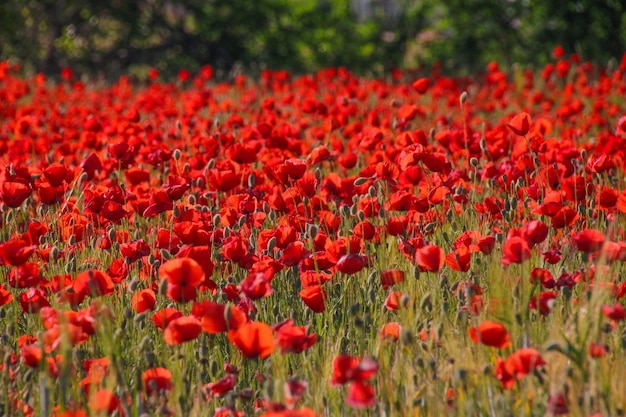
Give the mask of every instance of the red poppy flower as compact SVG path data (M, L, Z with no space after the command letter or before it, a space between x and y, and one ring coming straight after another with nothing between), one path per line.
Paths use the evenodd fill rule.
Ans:
M230 391L235 387L237 378L235 374L228 374L228 375L215 382L211 382L207 384L202 389L211 393L209 395L222 396Z
M381 272L381 283L384 290L386 290L392 285L404 282L405 278L405 275L403 271L398 269L388 269Z
M548 315L552 310L556 302L557 292L549 291L544 291L539 294L538 297L534 297L530 300L529 304L529 308L534 309L539 309L540 315Z
M156 303L156 295L152 289L144 289L135 293L132 298L131 301L132 308L138 313L142 313L149 310L154 310Z
M372 359L367 357L362 359L343 354L336 357L333 361L333 374L331 380L331 385L342 385L348 382L355 381L359 381L363 382L369 380L375 375L379 368L378 363Z
M7 304L13 300L13 296L11 292L6 289L3 284L0 284L0 307L1 307Z
M259 299L268 296L272 294L273 290L270 283L263 273L252 273L248 274L240 284L240 288L241 292L245 294L249 298L253 300Z
M314 345L317 340L317 334L314 333L309 335L307 329L302 326L293 326L293 320L289 319L287 320L272 326L276 336L276 342L282 354L293 352L294 353L300 353Z
M352 253L348 253L350 254L343 255L338 261L336 265L338 270L343 273L351 275L356 273L362 270L365 266L366 262L362 256Z
M202 331L212 334L220 333L239 328L246 323L247 319L246 315L243 310L236 306L219 304L209 300L194 303L191 310L191 314L201 320Z
M580 232L573 234L572 239L577 249L583 252L587 253L591 253L596 252L601 249L605 241L605 234L597 230L593 229L585 229Z
M142 375L143 386L147 393L150 395L155 392L167 391L171 390L173 386L172 381L172 373L166 368L157 367L146 370Z
M319 285L314 285L309 287L305 288L299 292L299 295L305 304L314 312L319 313L323 312L325 308L325 300L327 297L326 290Z
M428 78L420 78L413 82L412 87L420 94L425 94L429 87L430 86L430 82Z
M532 254L529 246L525 239L515 236L506 240L503 246L503 251L502 262L505 266L514 263L522 263L527 260L530 259Z
M167 344L172 345L176 345L193 340L199 335L202 329L200 322L197 318L190 316L182 316L170 321L164 331L164 339Z
M506 361L507 369L519 379L523 376L531 373L539 367L547 364L537 350L533 348L521 348L509 356Z
M153 314L152 319L154 323L159 330L164 330L168 325L171 321L182 316L181 312L174 308L169 307L159 310Z
M445 263L445 255L443 249L438 246L431 244L418 248L415 254L415 257L417 265L423 268L427 271L438 272Z
M12 239L0 244L0 264L5 265L18 266L24 264L36 250L38 246L30 245L25 241L20 239Z
M274 339L272 330L270 326L261 322L249 322L235 330L229 331L228 338L231 343L238 348L245 358L267 358L274 350Z
M510 130L517 135L521 136L525 136L529 132L531 123L531 119L529 114L525 112L521 112L513 117L507 125Z
M46 297L44 291L38 288L30 288L25 292L19 293L19 300L23 313L38 313L42 308L46 307L50 307L50 303Z
M243 239L237 236L233 236L225 240L222 246L222 254L224 258L231 261L236 262L240 260L247 254L248 250L247 246Z
M28 185L20 182L13 182L5 181L2 185L0 192L0 196L4 202L8 207L15 208L21 206L24 201L30 197L32 190Z
M33 368L38 368L40 364L43 354L42 350L39 346L32 344L28 344L21 347L20 354L21 357L26 366Z
M608 346L606 345L602 345L595 342L592 342L589 347L589 354L593 359L604 357L608 352Z
M502 324L485 320L478 326L469 328L468 331L471 338L474 342L502 349L508 347L510 344L510 337L508 332Z
M395 322L385 323L382 328L380 332L381 337L388 340L396 341L400 338L401 327L399 323Z
M346 398L346 403L350 406L356 408L366 408L374 406L376 404L375 393L374 388L370 385L364 382L358 381L354 381L350 386L348 390L348 394Z
M469 249L462 247L453 252L446 255L445 262L451 269L458 271L465 272L469 271L471 264L471 253Z
M613 306L606 305L602 306L602 313L608 318L612 320L619 321L626 319L626 310L622 304L617 301Z
M89 409L94 413L100 413L105 412L110 414L114 412L120 405L120 401L119 399L112 390L104 389L100 389L92 394L89 399L88 404Z
M187 302L195 300L197 296L197 285L205 279L205 275L201 266L194 260L190 258L178 258L165 262L159 268L159 275L161 279L167 279L167 297L174 301L181 302Z
M104 272L97 270L89 270L83 272L77 276L73 284L73 289L76 294L94 297L111 295L114 290L114 284L110 277Z

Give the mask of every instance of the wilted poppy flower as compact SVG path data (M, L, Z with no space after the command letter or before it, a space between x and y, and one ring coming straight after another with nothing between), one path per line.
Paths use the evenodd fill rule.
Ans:
M164 339L167 344L172 345L176 345L193 340L199 335L202 329L200 322L197 318L190 316L181 316L169 322L164 331Z
M149 395L154 392L165 391L169 391L172 387L172 373L166 368L157 367L146 370L142 375L142 380L144 388Z
M237 347L245 358L267 358L274 350L274 339L272 330L270 326L261 322L249 322L235 330L229 331L228 336L230 342Z
M478 326L469 328L468 331L472 340L477 343L481 343L485 345L503 349L510 345L510 337L508 332L502 324L486 320Z

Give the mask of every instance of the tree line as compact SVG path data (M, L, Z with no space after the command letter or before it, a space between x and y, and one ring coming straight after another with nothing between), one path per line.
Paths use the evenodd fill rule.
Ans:
M489 62L495 60L508 67L514 64L529 66L543 65L551 59L550 53L556 45L562 45L566 53L577 53L583 58L603 65L620 58L626 48L626 5L620 0L583 0L571 1L549 0L374 0L356 5L356 0L110 0L4 0L0 5L0 59L16 62L26 71L55 75L68 66L78 73L114 78L123 73L145 75L152 66L165 75L173 75L183 68L195 71L209 63L224 77L239 71L255 73L264 69L284 69L296 73L310 72L326 67L345 66L358 73L379 74L394 68L429 68L438 62L444 72L469 73L483 70Z

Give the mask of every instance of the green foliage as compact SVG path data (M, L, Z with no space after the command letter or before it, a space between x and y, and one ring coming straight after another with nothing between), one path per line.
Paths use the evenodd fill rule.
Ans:
M583 58L604 64L612 58L619 59L626 48L626 7L617 0L583 0L564 2L553 0L455 0L437 1L383 0L367 3L371 9L366 16L356 16L354 0L263 0L251 2L246 0L148 0L103 2L98 0L5 0L0 5L0 59L10 59L21 63L26 70L57 74L62 67L69 66L81 73L101 73L111 78L126 72L145 75L146 67L157 67L164 75L173 76L181 67L196 71L205 63L224 71L240 70L256 73L264 68L283 69L299 73L342 65L360 73L378 73L396 67L429 67L439 61L444 70L469 73L484 69L488 62L496 60L507 66L516 63L543 65L550 59L550 53L556 45L563 45L567 53L579 53Z

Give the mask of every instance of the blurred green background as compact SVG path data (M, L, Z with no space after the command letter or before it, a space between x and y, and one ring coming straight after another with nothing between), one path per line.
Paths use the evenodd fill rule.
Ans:
M438 62L444 72L462 75L484 70L488 62L496 59L505 69L516 63L529 67L542 65L549 61L555 45L562 45L567 53L578 53L582 58L603 65L621 57L626 48L626 6L624 1L612 0L450 0L444 1L368 0L1 0L0 5L0 60L19 62L25 71L58 75L62 67L70 67L77 73L115 78L124 73L145 76L148 67L155 67L164 77L173 76L183 67L196 73L203 64L211 64L219 75L225 77L240 72L255 74L264 69L284 69L296 73L311 72L325 67L344 66L357 73L375 75L394 68L428 68Z

